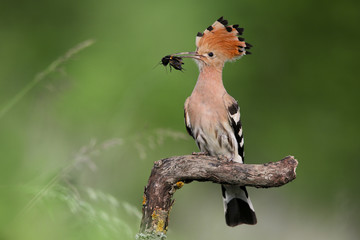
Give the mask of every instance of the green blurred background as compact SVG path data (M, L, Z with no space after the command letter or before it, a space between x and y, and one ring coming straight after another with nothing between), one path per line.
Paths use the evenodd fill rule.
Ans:
M185 61L185 72L167 70L158 64L162 56L172 53L195 50L195 33L202 31L221 16L245 28L244 37L253 45L252 54L234 63L227 63L223 75L227 91L239 101L244 128L247 163L261 163L278 160L288 155L294 155L299 161L297 180L279 189L249 189L258 217L258 225L230 228L225 225L220 187L210 183L194 183L187 185L175 194L176 202L172 210L168 238L177 240L194 239L358 239L360 218L359 156L360 102L358 68L360 1L275 1L189 1L73 1L38 1L3 1L0 10L0 108L2 112L0 119L0 239L133 239L138 230L141 214L142 193L154 161L171 156L187 154L197 150L195 142L186 134L183 118L183 103L194 87L198 72L196 65L191 60ZM75 54L37 82L35 76L76 45L92 38L96 42ZM18 95L16 105L10 102Z

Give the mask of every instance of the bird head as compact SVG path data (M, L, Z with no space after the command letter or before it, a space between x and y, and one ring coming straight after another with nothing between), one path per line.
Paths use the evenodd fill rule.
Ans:
M246 42L244 38L240 37L242 34L244 29L239 27L239 25L228 25L228 21L223 19L223 17L221 17L210 26L203 32L199 32L196 37L196 52L184 52L173 55L175 56L186 57L195 59L201 70L204 66L208 66L218 68L222 68L225 62L229 61L233 61L247 54L251 54L248 50L253 46Z

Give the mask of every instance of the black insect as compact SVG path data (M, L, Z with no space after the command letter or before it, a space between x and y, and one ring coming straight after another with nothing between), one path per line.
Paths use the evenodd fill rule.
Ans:
M174 56L168 55L164 57L163 57L161 61L161 63L165 66L170 65L170 72L172 68L172 67L177 70L183 70L183 69L182 65L184 64L182 59L183 58Z

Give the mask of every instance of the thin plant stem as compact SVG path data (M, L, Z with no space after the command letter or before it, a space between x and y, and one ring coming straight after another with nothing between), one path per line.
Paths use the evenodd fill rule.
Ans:
M96 40L90 39L80 43L74 47L68 50L65 54L54 61L45 69L34 77L34 79L25 86L13 97L5 105L0 111L0 121L4 115L8 112L34 87L41 81L46 78L49 74L55 71L63 64L73 57L73 56L81 51L86 48L92 45L95 41Z

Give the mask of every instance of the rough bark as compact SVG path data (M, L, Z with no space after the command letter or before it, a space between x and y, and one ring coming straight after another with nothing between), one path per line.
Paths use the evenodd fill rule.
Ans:
M168 226L169 215L173 202L172 197L176 190L182 187L183 183L189 183L192 181L211 181L215 183L222 184L250 186L260 188L279 187L295 179L297 175L295 171L298 163L291 155L277 162L271 162L263 164L242 164L210 156L197 154L193 155L177 156L160 160L155 162L144 193L143 210L142 208L143 215L140 228L139 239L164 239Z

